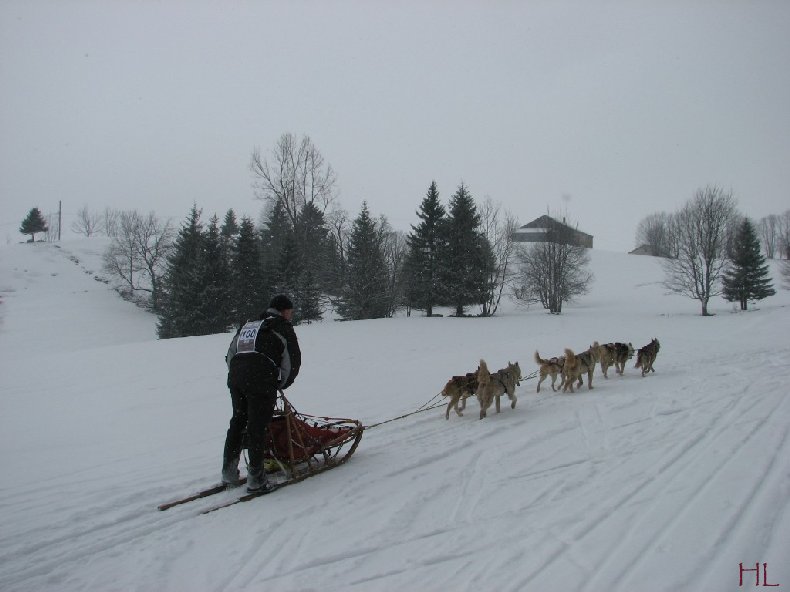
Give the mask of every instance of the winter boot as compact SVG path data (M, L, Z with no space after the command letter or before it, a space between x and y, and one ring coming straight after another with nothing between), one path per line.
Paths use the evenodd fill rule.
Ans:
M249 493L265 493L271 490L271 485L269 484L263 467L258 467L248 466L247 491Z
M229 486L238 486L240 483L240 476L238 467L239 457L235 457L234 459L223 459L222 476L222 483Z

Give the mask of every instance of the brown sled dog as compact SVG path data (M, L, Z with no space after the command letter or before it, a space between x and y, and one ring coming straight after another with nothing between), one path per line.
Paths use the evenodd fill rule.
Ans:
M643 378L650 371L655 372L653 364L661 347L657 338L653 338L649 344L639 349L637 353L637 360L635 368L641 368Z
M489 371L486 362L481 359L477 375L478 383L476 393L480 406L480 419L486 418L487 410L495 400L497 413L500 413L500 399L505 393L511 401L511 408L515 408L517 401L514 389L520 384L521 372L518 362L514 363L508 362L507 368L499 370L492 375Z
M540 392L541 383L550 375L552 380L551 385L552 390L556 392L555 384L557 376L561 376L565 360L565 356L554 357L547 359L541 359L537 350L534 355L535 363L539 365L540 378L538 383L536 392Z
M577 355L572 350L565 348L565 364L563 370L564 379L563 384L563 392L570 388L571 393L574 393L573 381L579 380L577 387L581 387L583 383L583 375L587 374L588 379L587 381L588 389L592 389L592 378L595 366L600 357L599 353L600 347L597 341L585 351Z
M458 416L463 416L462 412L466 406L466 399L471 396L475 395L478 385L477 372L472 373L467 373L462 376L454 376L449 379L442 391L442 395L450 399L446 409L446 419L449 419L450 410L453 408Z
M608 368L613 365L617 374L623 375L626 361L632 358L634 354L634 349L631 343L624 343L616 342L604 344L600 346L600 365L604 378L608 379Z

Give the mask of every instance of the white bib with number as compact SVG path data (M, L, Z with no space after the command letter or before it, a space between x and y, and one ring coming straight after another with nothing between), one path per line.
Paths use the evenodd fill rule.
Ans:
M236 354L249 353L256 353L255 346L257 336L263 321L261 320L247 322L240 331L237 342Z

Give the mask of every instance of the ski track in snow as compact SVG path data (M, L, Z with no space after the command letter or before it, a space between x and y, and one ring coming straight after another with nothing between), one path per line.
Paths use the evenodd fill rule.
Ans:
M240 494L237 489L159 513L155 505L209 485L216 478L228 409L221 358L227 335L160 342L144 338L140 322L154 323L92 278L90 257L96 247L0 250L3 301L0 305L0 370L4 377L0 427L4 465L11 474L37 472L54 458L46 488L4 477L0 483L0 589L15 592L54 590L467 590L673 591L738 589L738 563L770 562L771 580L790 586L790 519L790 407L784 387L790 377L786 292L779 304L732 316L723 309L712 320L693 316L694 302L662 295L653 260L593 252L594 271L603 285L589 295L592 303L557 318L535 311L507 313L493 320L405 319L366 323L321 324L298 329L307 362L292 395L302 411L360 417L367 425L414 409L451 374L463 372L483 356L494 366L519 357L524 375L532 372L531 352L555 352L594 340L631 340L636 348L658 335L662 343L655 372L644 378L629 363L624 376L594 374L593 391L584 386L575 393L535 392L536 379L522 382L514 411L507 402L480 422L473 397L463 416L444 420L444 406L366 430L357 453L345 465L268 496L201 517L199 511ZM36 356L22 335L54 321L31 316L50 300L69 301L68 329ZM41 358L64 376L57 390L24 380ZM621 295L624 276L638 292L637 303ZM29 417L38 418L53 431L30 434ZM117 322L124 340L113 343L103 328ZM389 343L386 356L377 355L379 340ZM89 437L100 438L98 455ZM81 367L87 356L92 372Z

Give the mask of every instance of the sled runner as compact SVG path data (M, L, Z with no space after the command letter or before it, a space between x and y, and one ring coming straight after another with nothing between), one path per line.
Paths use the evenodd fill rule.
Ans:
M311 416L296 411L281 391L268 430L264 466L273 491L343 464L355 451L361 439L364 428L359 420ZM208 488L189 496L159 505L157 509L162 510L220 493L229 489L220 484ZM201 513L206 513L234 504L252 499L268 492L241 495L227 502L209 508Z

